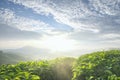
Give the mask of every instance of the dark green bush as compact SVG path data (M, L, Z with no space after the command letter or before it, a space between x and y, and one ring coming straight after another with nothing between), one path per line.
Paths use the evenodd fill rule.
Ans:
M107 51L102 51L89 54L84 55L80 57L79 58L77 61L75 66L74 67L73 71L74 73L73 80L120 80L120 50L111 50Z

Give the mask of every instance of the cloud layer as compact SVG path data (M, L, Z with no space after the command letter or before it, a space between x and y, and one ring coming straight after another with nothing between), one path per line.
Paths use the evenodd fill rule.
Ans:
M27 18L18 16L17 15L16 16L14 12L8 9L5 9L1 8L0 11L0 21L1 23L10 25L12 27L17 28L21 30L30 31L44 30L48 30L53 28L51 27L47 24L41 21Z
M1 31L0 33L2 33L0 36L1 36L5 35L6 37L10 36L9 38L12 37L16 37L17 33L19 37L19 38L23 38L26 39L25 37L26 35L29 40L30 36L29 38L30 34L33 38L37 38L43 37L40 35L47 35L51 37L55 36L64 35L65 35L71 39L73 39L80 43L80 47L86 47L87 44L89 48L90 46L96 47L96 45L100 45L101 47L105 46L107 47L112 46L110 47L115 46L120 47L119 45L120 37L120 0L72 0L6 0L6 2L10 3L14 6L13 8L12 6L13 10L8 7L11 7L7 5L4 7L0 5L0 25ZM17 10L21 6L22 6L20 10L22 10L24 7L24 11L20 11L24 13L25 10L27 10L29 14L29 10L33 11L32 12L30 15L34 17L34 18L29 17L24 15L25 16L18 15L14 10L15 9ZM18 8L14 8L15 6L19 7ZM64 31L59 29L61 29L64 28ZM6 31L8 28L9 32ZM14 35L12 36L9 35L9 34ZM37 15L37 19L36 17L35 15ZM38 42L40 40L39 38ZM19 10L18 13L20 12ZM24 34L25 36L22 35ZM4 24L4 28L3 26ZM16 32L16 36L15 34Z
M53 15L54 19L59 22L65 24L69 25L70 26L76 30L85 30L95 32L99 32L104 30L109 29L109 31L114 32L113 30L118 30L114 28L114 26L118 28L119 28L120 23L118 22L120 19L120 1L118 0L113 0L115 1L109 0L76 0L44 0L25 0L27 1L21 0L9 0L11 1L15 3L15 4L19 4L25 6L25 7L33 9L33 11L34 11L39 14L46 15L46 16Z
M11 27L5 24L0 24L0 40L6 41L13 40L25 40L34 39L32 40L37 39L39 39L41 36L42 35L35 32L29 31L25 31L17 29L18 28Z

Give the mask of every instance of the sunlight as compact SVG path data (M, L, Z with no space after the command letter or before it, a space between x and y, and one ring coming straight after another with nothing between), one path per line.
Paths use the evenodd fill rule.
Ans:
M49 49L53 51L64 51L62 52L66 51L69 51L75 49L75 41L62 36L56 36L52 37L48 37L44 38L43 43L44 46Z

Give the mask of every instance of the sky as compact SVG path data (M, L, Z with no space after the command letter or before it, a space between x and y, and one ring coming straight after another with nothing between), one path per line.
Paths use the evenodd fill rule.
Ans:
M80 51L97 50L115 48L120 48L120 0L68 0L1 0L0 3L0 49L11 49L18 48L26 46L31 46L43 49L48 49L53 53L57 52L72 53L69 55L74 55L75 53L79 53Z

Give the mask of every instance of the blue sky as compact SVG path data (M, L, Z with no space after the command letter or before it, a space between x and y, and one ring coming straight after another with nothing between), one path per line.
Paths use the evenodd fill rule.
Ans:
M1 49L12 48L16 48L26 46L32 46L36 47L43 48L42 44L46 45L48 44L44 42L54 43L56 41L60 41L61 44L67 43L71 44L71 47L75 48L71 51L76 52L74 51L79 52L79 50L97 50L113 48L120 48L120 0L69 0L1 0L0 5L0 47ZM49 44L51 45L48 47L43 46L46 48L55 47L56 45ZM53 38L57 38L60 37L60 40ZM55 43L60 46L59 42ZM72 50L66 49L68 52ZM47 40L54 40L54 42L50 41ZM69 44L64 44L67 45ZM62 47L57 47L60 48Z

